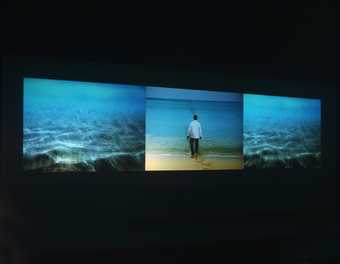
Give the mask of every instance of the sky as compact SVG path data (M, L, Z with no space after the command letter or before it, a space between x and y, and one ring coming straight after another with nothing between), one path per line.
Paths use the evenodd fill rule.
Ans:
M237 93L219 92L200 90L182 89L174 88L156 87L146 86L146 98L164 99L183 100L192 100L197 101L195 100L206 101L219 101L238 102L242 100L243 96L241 93Z

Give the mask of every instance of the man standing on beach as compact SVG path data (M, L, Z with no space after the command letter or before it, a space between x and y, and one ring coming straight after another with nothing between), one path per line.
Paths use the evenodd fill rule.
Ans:
M199 139L202 139L202 132L201 125L197 120L197 116L196 113L193 117L194 120L191 121L188 128L187 133L187 138L190 139L191 155L192 159L193 158L197 157L199 148Z

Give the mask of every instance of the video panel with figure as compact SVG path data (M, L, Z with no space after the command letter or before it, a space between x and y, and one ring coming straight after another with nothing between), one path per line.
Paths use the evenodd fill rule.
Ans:
M158 87L146 87L146 163L145 168L150 171L154 170L158 171L165 170L218 170L243 169L243 94L222 92Z
M145 160L145 89L141 86L58 80L31 78L24 78L23 155L24 169L42 172L52 172L97 171L104 172L144 170Z
M216 170L225 170L249 168L308 168L321 167L321 100L313 99L249 94L159 87L29 78L24 78L23 149L24 170L43 172L84 172L147 171Z
M245 168L255 168L259 169L266 168L308 168L321 167L321 101L318 99L311 99L275 96L244 94L244 144Z

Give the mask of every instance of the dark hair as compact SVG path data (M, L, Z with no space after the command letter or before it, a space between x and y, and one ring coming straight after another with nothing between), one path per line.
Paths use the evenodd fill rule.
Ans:
M193 119L196 120L197 120L197 115L195 115L197 114L193 115Z

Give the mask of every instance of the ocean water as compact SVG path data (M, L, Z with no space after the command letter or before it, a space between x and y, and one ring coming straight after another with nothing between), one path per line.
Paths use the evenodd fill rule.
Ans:
M200 151L200 155L204 157L220 157L239 158L242 153L242 149L243 115L242 111L243 107L242 101L236 102L201 101L180 100L147 98L146 105L146 155L150 154L154 154L166 156L190 156L190 146L186 137L189 124L193 119L193 114L198 114L198 120L201 124L203 136L199 143Z
M321 102L317 99L308 99L287 97L256 95L244 94L244 143L245 167L264 168L274 168L321 167Z
M83 170L93 171L104 167L109 170L144 169L145 139L145 106L144 102L145 91L143 87L135 86L84 82L53 80L29 78L24 79L24 131L23 150L25 165L25 169L41 169L45 171Z

